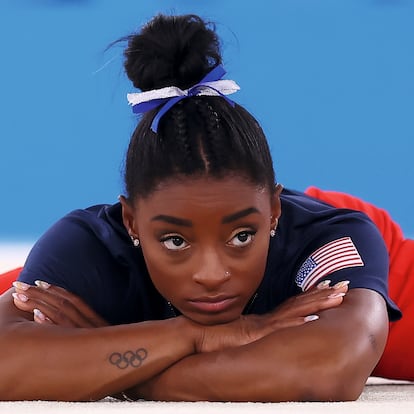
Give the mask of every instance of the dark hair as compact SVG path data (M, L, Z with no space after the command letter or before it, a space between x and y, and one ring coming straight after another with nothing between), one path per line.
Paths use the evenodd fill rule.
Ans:
M241 176L250 182L273 190L275 182L273 166L267 141L259 124L246 110L239 105L231 106L224 98L216 96L196 96L182 100L171 108L161 119L156 134L149 128L158 109L145 113L140 120L132 136L126 157L124 178L128 197L133 200L138 197L147 197L159 184L168 180L182 177L207 175L216 178L223 178L230 175ZM221 63L220 45L214 26L195 15L168 16L164 15L157 15L138 32L125 38L128 43L124 53L125 58L124 67L129 78L135 87L145 91L170 86L186 89L198 83L208 72Z

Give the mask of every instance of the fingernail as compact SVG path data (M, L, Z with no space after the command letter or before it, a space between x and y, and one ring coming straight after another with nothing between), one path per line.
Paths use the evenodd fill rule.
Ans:
M330 285L331 281L332 280L325 280L321 282L317 285L317 289L321 289L320 290L327 288Z
M333 299L333 298L337 298L345 296L345 293L341 292L337 292L339 293L334 293L328 296L328 298Z
M35 317L42 321L46 321L46 317L39 309L35 308L34 310L33 308L33 313Z
M46 290L52 286L48 283L44 281L37 280L33 283L35 283L35 285L42 289Z
M333 286L333 289L339 289L348 285L349 285L350 281L348 280L343 281L339 282Z
M28 290L30 287L30 285L26 283L18 281L14 281L13 283L13 287L14 287L21 290Z
M23 302L27 302L28 301L28 297L25 295L21 293L14 293L16 292L12 293L12 295L15 300Z
M319 319L319 316L317 315L308 315L310 316L306 316L304 319L305 323L306 322L314 321Z

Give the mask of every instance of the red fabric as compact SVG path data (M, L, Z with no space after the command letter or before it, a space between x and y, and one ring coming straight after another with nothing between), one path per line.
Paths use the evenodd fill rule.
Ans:
M18 277L22 268L17 268L0 275L0 294L4 293L7 290L12 286L12 282L16 280Z
M403 318L399 321L390 323L390 332L384 353L373 374L379 376L397 379L414 380L414 255L414 240L405 239L402 230L392 219L386 211L350 195L331 191L323 191L315 187L310 187L305 192L309 195L336 207L353 209L365 212L376 225L382 234L390 256L389 285L389 294L391 298L399 307L403 313Z

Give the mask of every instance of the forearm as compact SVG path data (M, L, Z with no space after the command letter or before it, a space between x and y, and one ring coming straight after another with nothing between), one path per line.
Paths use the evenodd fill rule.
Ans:
M236 349L204 354L193 355L179 362L158 376L151 385L150 392L138 388L141 393L138 397L156 400L189 401L261 401L266 402L328 400L349 399L344 397L338 398L333 386L344 373L343 361L331 355L323 355L318 352L303 352L305 336L299 335L302 346L293 344L298 339L293 329L289 329L291 335L286 335L281 332L269 335L266 339Z
M300 327L287 329L273 333L253 343L236 348L213 353L192 355L174 365L145 385L137 389L141 397L158 400L178 400L243 401L311 401L351 400L358 398L371 371L377 362L385 345L387 321L384 307L378 298L377 303L373 303L364 317L369 322L355 323L347 326L346 317L356 322L352 309L354 303L350 301L341 308L321 312L321 320Z
M39 326L34 323L24 321L10 325L1 325L0 346L2 350L0 358L0 399L5 400L37 399L58 400L95 400L121 391L133 385L147 380L194 351L192 333L184 326L182 318L175 318L170 320L92 329L75 329L52 326Z
M198 354L186 358L171 367L151 381L150 388L138 387L134 396L153 400L190 401L258 401L269 402L292 401L308 401L319 399L323 391L319 381L323 376L325 382L335 381L327 367L337 362L318 354L303 350L299 344L295 345L295 341L299 340L303 345L305 338L301 333L299 339L294 329L288 329L289 335L284 332L275 333L254 343L230 350L226 350L205 354ZM318 397L312 395L316 388ZM338 372L342 369L338 365ZM333 396L326 399L334 399Z

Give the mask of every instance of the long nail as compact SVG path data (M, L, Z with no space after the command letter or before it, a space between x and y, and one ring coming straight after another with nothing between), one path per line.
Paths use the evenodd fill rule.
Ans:
M348 280L343 281L339 282L333 286L333 289L339 289L348 285L349 285L350 281Z
M26 302L30 299L27 296L21 293L14 293L16 292L12 293L13 298L18 301L22 302Z
M337 298L345 296L345 293L341 292L337 292L339 293L334 293L329 295L328 298L331 299Z
M13 287L17 288L17 289L26 291L27 290L31 287L29 284L19 281L14 281L12 285L13 285Z
M34 281L35 285L44 290L46 290L52 286L48 283L44 281L38 280Z
M317 285L317 289L321 290L325 289L330 286L331 280L325 280L321 282Z
M314 321L319 319L319 316L317 315L309 315L305 317L304 316L304 321L307 322Z
M36 318L43 322L46 321L47 318L46 317L39 309L35 308L34 310L33 308L33 313L35 317Z

